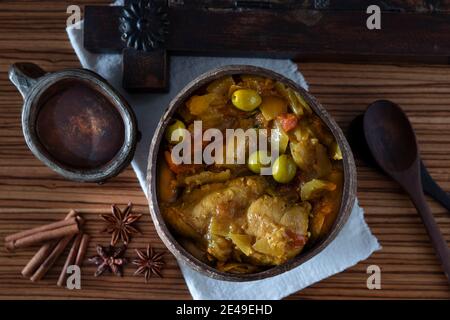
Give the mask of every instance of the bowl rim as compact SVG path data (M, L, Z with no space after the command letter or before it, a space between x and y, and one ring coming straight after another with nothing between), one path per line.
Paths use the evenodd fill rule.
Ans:
M57 173L70 180L81 182L103 182L121 172L129 163L132 159L136 148L137 140L137 124L135 116L131 108L123 97L103 78L97 74L87 69L66 69L60 71L49 73L39 78L35 84L34 84L25 98L22 111L22 123L23 133L26 143L33 154L48 167ZM36 128L36 119L39 112L41 98L52 86L57 86L65 81L79 81L85 83L106 97L116 109L122 119L124 126L124 140L122 146L114 157L107 163L97 168L87 169L78 169L69 167L56 161L46 150L37 137Z
M228 281L250 281L259 280L279 275L297 267L314 257L329 245L337 236L347 221L355 203L356 195L356 169L354 159L349 145L342 131L335 121L317 100L298 84L290 79L274 71L265 68L248 65L229 65L214 69L200 75L190 82L173 98L157 126L151 142L148 160L147 179L150 213L158 235L169 250L174 256L196 271L214 279ZM263 76L282 82L300 92L310 106L332 132L342 152L343 156L344 186L340 210L333 225L328 234L311 248L282 264L257 273L243 274L236 274L219 271L196 258L191 254L179 243L166 224L159 209L157 194L157 165L161 142L164 136L165 128L170 122L177 109L197 90L214 80L221 77L234 74L247 74Z

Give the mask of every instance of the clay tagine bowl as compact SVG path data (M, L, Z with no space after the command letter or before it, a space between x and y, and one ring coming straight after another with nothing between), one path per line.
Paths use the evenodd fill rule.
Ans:
M275 72L263 68L245 65L235 65L222 67L206 73L198 77L191 82L173 98L157 127L151 144L148 161L149 165L147 176L150 212L156 229L163 242L176 258L187 264L193 269L211 278L228 281L247 281L258 280L278 275L297 267L314 257L327 247L337 236L346 222L355 203L356 191L356 169L353 156L349 145L341 129L319 102L299 85L291 80ZM334 136L342 152L343 158L344 186L340 210L332 227L328 234L311 247L302 252L294 258L281 265L273 267L258 273L241 274L222 272L210 266L191 255L178 241L164 220L159 208L157 194L157 164L160 159L160 146L164 138L166 128L171 122L176 110L180 107L199 89L219 78L229 75L239 75L241 74L258 75L279 81L299 92L314 111L328 127Z
M11 66L9 73L10 79L21 93L24 99L22 114L22 128L26 143L34 155L51 169L69 180L85 182L103 182L121 172L131 162L137 142L137 127L135 117L132 110L120 94L109 85L105 80L95 73L84 69L71 69L50 73L45 72L35 64L29 63L18 63Z

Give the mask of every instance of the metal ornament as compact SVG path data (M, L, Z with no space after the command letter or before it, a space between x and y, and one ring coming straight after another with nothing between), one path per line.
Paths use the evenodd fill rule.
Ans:
M122 15L120 18L120 31L122 34L122 40L125 41L127 47L142 51L149 52L162 47L165 41L165 37L168 32L169 21L168 18L167 13L162 6L157 4L154 0L137 0L123 7Z

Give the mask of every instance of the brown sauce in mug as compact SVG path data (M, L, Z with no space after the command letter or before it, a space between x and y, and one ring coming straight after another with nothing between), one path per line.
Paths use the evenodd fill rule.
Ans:
M78 169L92 169L107 164L116 155L123 145L125 128L121 115L107 98L87 84L80 81L70 81L60 88L54 94L49 96L42 104L36 120L36 132L41 143L53 159L66 166Z

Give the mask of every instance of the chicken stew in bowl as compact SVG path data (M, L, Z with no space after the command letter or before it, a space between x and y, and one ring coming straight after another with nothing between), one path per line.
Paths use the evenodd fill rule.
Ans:
M242 74L224 76L211 82L191 95L176 112L170 124L166 127L165 140L161 144L158 166L157 194L161 214L184 248L198 259L222 272L235 273L254 273L285 263L328 234L340 210L344 180L341 151L332 133L312 109L301 94L286 84L268 77ZM208 145L203 140L199 150L195 150L196 124L201 122L200 136L210 129L214 129L226 136L229 129L254 130L258 133L263 132L271 147L276 143L276 148L252 149L248 138L243 144L229 142L227 138L222 141L224 159L231 152L233 160L244 154L244 161L206 161L190 163L176 161L174 152L183 142L192 149L183 154L195 159L195 152L203 154ZM273 150L278 151L274 157Z

